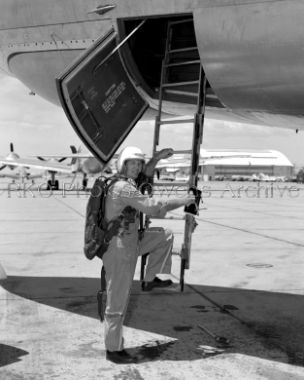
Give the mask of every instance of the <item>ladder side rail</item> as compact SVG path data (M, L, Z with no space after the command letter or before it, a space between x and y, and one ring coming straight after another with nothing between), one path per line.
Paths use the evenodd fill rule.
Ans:
M166 65L168 62L169 57L169 53L168 53L171 47L172 31L172 27L171 29L170 23L168 23L167 30L167 35L165 49L165 54L163 59L162 62L161 77L159 91L159 96L158 113L155 120L154 135L153 148L152 153L153 157L155 153L159 144L159 139L161 120L162 111L163 97L163 90L164 86L163 85L167 80L167 69Z
M160 126L167 123L161 120L162 114L163 100L165 88L193 84L193 83L198 84L198 91L195 95L197 96L197 111L194 118L193 123L192 148L191 153L191 161L189 181L185 185L190 187L197 187L198 181L200 151L200 147L202 140L205 107L206 87L206 78L202 67L200 64L199 77L198 81L181 82L179 83L169 83L169 71L171 67L188 64L189 62L185 63L182 62L174 63L174 61L170 63L172 53L194 50L194 47L178 48L172 48L174 41L173 42L174 27L178 23L173 23L169 22L167 26L167 36L164 57L162 61L162 65L159 92L159 97L158 112L155 121L153 148L153 156L156 154L159 143L160 131ZM184 240L181 251L181 259L180 282L181 292L184 288L184 271L189 268L192 235L196 222L194 216L190 214L185 214ZM193 60L189 60L191 62L200 63ZM171 120L170 122L166 124L172 124Z
M191 172L189 182L190 187L192 186L197 187L198 181L199 162L200 152L200 147L202 142L203 132L204 114L205 108L206 86L206 77L201 66L200 73L200 80L198 97L197 104L197 113L195 114L195 118L193 134L192 148L193 154L192 153ZM190 257L192 238L192 233L194 229L195 225L195 219L193 215L186 214L185 218L184 241L182 247L181 257L180 278L180 282L181 292L184 288L184 275L185 269L189 269L190 265Z
M159 144L159 139L161 120L162 107L163 95L163 84L165 76L166 78L165 72L165 68L164 63L165 59L164 58L162 62L161 77L161 83L159 89L159 98L158 111L157 115L155 119L154 134L153 147L152 151L152 155L153 157L155 153Z
M193 151L191 172L192 180L190 185L197 187L198 181L199 162L200 154L200 148L202 143L203 133L204 119L205 109L206 87L206 77L204 73L202 66L200 72L200 76L199 80L200 82L199 86L199 90L197 102L197 112L195 116L192 151Z

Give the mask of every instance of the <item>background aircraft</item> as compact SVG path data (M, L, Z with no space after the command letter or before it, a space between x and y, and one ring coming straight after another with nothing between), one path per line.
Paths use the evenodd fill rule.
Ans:
M88 183L88 176L93 175L104 172L108 174L113 173L110 164L106 168L90 153L82 153L80 146L77 150L75 146L71 145L70 148L72 153L67 155L68 154L63 154L36 156L39 159L46 162L47 159L56 159L60 161L70 159L70 165L71 171L74 175L73 182L77 174L81 173L83 177L82 182L83 187L86 188Z
M14 147L12 143L10 143L10 152L6 157L0 158L0 171L7 167L13 171L19 170L17 173L4 173L0 176L11 178L14 180L21 180L22 182L26 179L42 178L44 175L51 178L48 181L48 187L58 191L59 187L59 182L55 175L59 173L64 174L73 175L72 184L74 181L77 174L81 173L83 177L82 182L83 187L87 188L88 176L103 172L103 166L90 153L81 153L79 147L78 151L75 146L71 146L72 154L66 155L57 155L35 156L37 158L21 158L18 154L14 152ZM28 169L43 170L43 174L32 175L27 171ZM70 164L62 164L62 162L67 159L71 159ZM109 167L106 172L112 172Z
M14 152L14 147L12 143L10 143L10 152L7 156L0 159L1 171L6 167L13 171L18 171L15 173L3 173L1 177L6 177L11 178L14 180L21 180L23 183L25 179L29 179L40 178L44 176L51 177L48 181L48 187L57 190L59 187L59 183L55 176L57 173L72 174L71 167L61 164L64 158L57 161L42 161L38 159L26 158L21 158L18 154ZM27 169L43 170L43 174L32 175Z
M40 178L43 176L40 174L32 174L26 170L29 167L15 165L16 161L20 161L20 156L14 151L14 147L13 143L10 143L10 152L6 157L2 158L0 158L0 163L1 167L0 168L1 174L0 172L0 177L10 178L14 181L17 180L21 182L22 183L26 180L32 180L33 183L35 178ZM6 172L1 172L6 168L10 169L10 172L4 171Z

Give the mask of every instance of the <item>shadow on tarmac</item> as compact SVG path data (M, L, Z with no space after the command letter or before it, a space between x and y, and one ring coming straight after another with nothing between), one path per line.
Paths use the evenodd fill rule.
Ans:
M154 339L142 346L129 349L143 357L142 361L163 360L194 360L221 354L238 353L300 366L304 366L304 296L233 288L225 288L196 285L186 286L184 293L164 291L141 292L139 281L134 281L125 323L128 327L162 335L158 340ZM98 319L96 295L100 285L100 280L92 278L40 277L20 277L11 276L1 283L2 287L12 293L27 299L59 309L85 316ZM212 337L198 328L198 324L205 326L215 334L227 337L232 343L228 346L218 345ZM15 357L18 361L18 356L28 354L24 351L17 349Z
M21 361L21 357L29 354L28 352L18 348L0 343L0 367L3 367L7 365L12 364L16 362Z

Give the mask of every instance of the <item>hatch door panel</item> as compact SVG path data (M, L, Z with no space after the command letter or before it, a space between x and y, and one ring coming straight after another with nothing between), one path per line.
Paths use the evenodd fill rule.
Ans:
M147 103L139 94L126 71L118 51L111 54L117 45L115 31L111 30L107 35L97 41L71 66L57 78L57 89L61 103L74 129L82 141L94 155L104 164L108 162L148 107Z

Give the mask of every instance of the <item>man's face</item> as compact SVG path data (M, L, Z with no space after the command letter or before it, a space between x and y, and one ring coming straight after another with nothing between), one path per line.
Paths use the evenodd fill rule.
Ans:
M142 171L143 164L141 160L135 159L131 159L125 162L127 163L125 164L126 168L126 176L129 178L136 179L141 171Z

